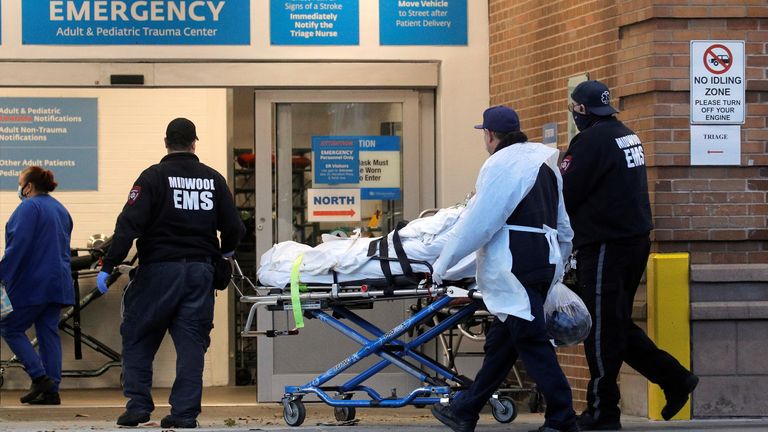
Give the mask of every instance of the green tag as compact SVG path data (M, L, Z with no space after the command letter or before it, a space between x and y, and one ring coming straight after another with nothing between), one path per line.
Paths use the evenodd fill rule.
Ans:
M300 254L294 262L292 266L290 284L291 300L295 324L297 329L304 327L303 315L301 307L301 302L299 297L300 293L308 291L306 285L304 285L299 283L300 275L300 266L303 258L303 254Z

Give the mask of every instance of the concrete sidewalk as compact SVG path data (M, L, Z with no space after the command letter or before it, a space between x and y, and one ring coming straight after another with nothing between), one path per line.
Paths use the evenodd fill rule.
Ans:
M282 418L282 407L278 404L257 404L255 398L255 387L227 387L222 388L208 388L204 390L203 412L199 419L201 430L210 431L253 431L257 430L286 431L291 430L324 431L344 429L357 431L380 432L398 430L420 432L448 430L432 418L428 409L409 407L394 409L357 409L357 421L346 426L335 421L332 408L320 403L307 403L307 418L301 428L288 428ZM63 390L61 406L22 406L17 399L25 392L19 391L0 391L0 431L36 432L43 431L126 431L115 426L115 419L123 412L125 400L118 390ZM653 422L646 419L625 416L622 420L624 431L705 431L709 432L754 431L768 431L768 418L682 421L672 422ZM517 407L523 412L510 424L499 424L488 414L483 414L477 432L506 431L518 432L534 430L543 423L543 414L529 414L522 403ZM157 389L154 394L157 407L151 422L136 429L145 430L160 430L159 420L168 413L168 389Z

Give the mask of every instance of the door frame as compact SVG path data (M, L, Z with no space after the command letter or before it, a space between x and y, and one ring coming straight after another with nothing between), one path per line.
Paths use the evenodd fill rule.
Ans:
M281 160L286 166L277 166L277 169L290 170L290 159L291 144L290 139L280 142L289 144L277 147L277 110L279 104L298 103L402 103L403 127L402 165L403 175L403 219L410 220L416 218L421 210L434 207L436 195L435 172L435 152L434 91L404 90L360 90L346 89L342 90L255 90L254 114L255 120L255 155L271 155L274 149L278 155L278 164ZM256 256L259 257L273 245L275 238L273 218L273 178L270 157L256 156L255 190ZM274 373L274 344L271 338L258 338L257 343L257 401L262 402L279 400L285 392ZM259 330L270 328L272 321L272 312L257 314L256 322ZM293 385L298 385L313 378L312 374L289 374ZM285 240L288 233L279 233L278 241ZM279 116L281 122L292 120ZM285 205L278 196L278 206Z

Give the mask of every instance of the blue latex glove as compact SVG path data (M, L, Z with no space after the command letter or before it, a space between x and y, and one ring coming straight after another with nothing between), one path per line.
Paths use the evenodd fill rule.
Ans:
M234 256L235 251L229 251L231 252L222 253L222 256L226 258L230 258Z
M109 276L109 273L102 271L98 273L97 278L97 287L99 291L103 294L106 294L109 288L107 285L107 280Z

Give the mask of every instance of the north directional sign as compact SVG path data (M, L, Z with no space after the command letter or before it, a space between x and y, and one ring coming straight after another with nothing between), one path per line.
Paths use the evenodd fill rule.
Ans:
M308 203L308 216L307 220L310 222L352 222L361 220L361 200L360 189L308 189L307 193Z

